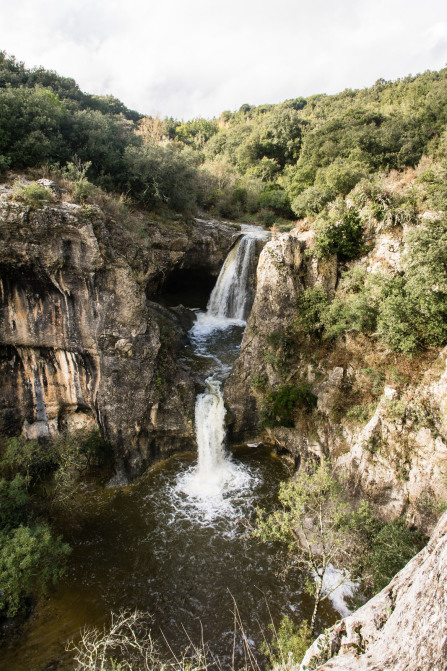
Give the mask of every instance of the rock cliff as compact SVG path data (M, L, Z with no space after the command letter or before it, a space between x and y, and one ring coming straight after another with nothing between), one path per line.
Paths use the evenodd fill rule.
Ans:
M182 313L156 303L158 293L178 276L185 285L189 275L212 283L237 234L232 226L198 220L163 226L140 217L138 235L127 230L124 223L95 207L57 201L37 210L13 201L5 188L0 203L0 369L1 381L0 404L4 429L11 432L23 431L28 438L49 436L65 428L99 425L114 447L118 469L127 476L134 476L156 457L194 446L193 415L195 390L193 381L177 362L176 354L182 339Z
M446 407L447 391L447 350L430 350L422 356L408 359L394 355L386 347L359 334L349 334L333 343L310 337L297 343L294 339L294 321L297 316L297 299L306 288L321 286L330 297L338 288L340 267L335 256L319 262L310 252L313 236L311 231L296 230L277 235L265 246L259 260L255 300L242 343L241 353L225 386L225 399L229 412L229 432L234 440L262 440L290 453L297 462L325 454L329 457L354 496L367 498L381 518L387 521L405 514L409 522L430 531L438 515L438 502L447 499L447 423ZM266 390L305 382L317 398L317 408L311 413L302 410L295 413L293 427L280 426L259 428L265 400ZM361 267L368 273L380 270L399 270L405 242L401 233L377 235L368 254L349 265Z
M447 572L447 512L441 518L428 545L397 574L388 586L356 612L342 620L318 638L308 650L300 667L301 671L316 669L320 671L372 671L389 669L395 671L415 670L424 671L444 671L447 667L447 590L445 577Z

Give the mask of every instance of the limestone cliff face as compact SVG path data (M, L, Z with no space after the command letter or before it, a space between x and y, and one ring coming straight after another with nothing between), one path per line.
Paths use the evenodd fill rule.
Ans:
M342 620L317 639L307 652L300 667L301 671L316 669L320 671L372 671L389 669L395 671L444 671L447 667L447 583L445 579L447 572L447 512L440 520L428 545L397 574L388 586L356 612Z
M147 222L144 245L139 246L121 225L96 208L60 203L35 210L3 198L0 202L0 369L1 380L0 405L5 429L12 431L22 430L30 438L51 435L63 429L98 423L114 447L119 469L131 477L156 457L194 445L193 416L195 391L193 382L175 361L183 329L176 313L150 300L175 272L199 271L209 278L216 275L236 235L232 227L200 221L170 230Z
M258 265L256 296L241 348L241 353L225 386L225 399L229 412L229 430L234 440L262 440L287 451L299 461L304 461L313 455L329 457L354 495L368 498L381 519L389 520L406 513L408 521L430 531L437 516L437 501L447 500L447 442L444 438L447 434L447 350L432 354L427 360L411 363L411 382L403 387L389 383L385 387L375 373L378 364L393 369L394 359L380 343L373 346L360 336L348 336L334 346L310 340L288 357L277 338L293 330L293 321L297 313L297 297L305 288L321 285L330 295L337 287L337 261L334 256L322 263L305 253L312 241L312 233L293 231L289 234L278 235L265 246ZM263 404L264 390L282 384L304 382L309 383L318 400L318 407L312 414L298 413L294 428L277 427L259 430L259 419ZM358 262L369 272L400 268L403 246L402 236L378 235L373 250ZM357 396L373 386L374 393L369 404L369 419L351 419L347 412Z
M337 278L337 267L335 258L325 262L309 261L305 255L307 236L292 232L288 234L277 235L265 246L259 258L255 298L241 346L241 356L237 359L232 372L225 385L225 399L231 414L230 429L233 439L240 440L255 438L258 434L259 409L256 395L253 390L254 377L261 378L264 374L272 386L280 380L266 354L269 348L267 342L271 333L282 332L294 317L297 296L308 286L314 286L319 283L329 290L334 290Z

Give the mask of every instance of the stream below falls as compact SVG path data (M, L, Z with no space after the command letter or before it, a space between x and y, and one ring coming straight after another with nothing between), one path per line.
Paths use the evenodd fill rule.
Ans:
M231 451L225 448L224 409L221 385L238 353L245 323L250 307L247 286L249 270L258 230L244 227L246 235L232 249L212 293L206 312L199 312L184 354L185 361L207 377L205 389L196 401L196 428L199 454L182 453L155 465L129 486L117 489L93 489L85 483L81 508L64 535L73 548L66 575L37 608L24 626L22 636L0 650L0 668L6 671L44 671L73 669L71 655L64 650L69 639L79 640L79 631L86 626L102 626L109 623L111 611L137 608L153 615L153 636L162 640L163 635L175 652L188 646L188 637L198 645L202 638L224 668L230 668L234 646L236 662L242 662L242 632L234 629L234 602L238 608L248 642L263 665L259 649L271 621L277 626L284 615L289 615L298 623L312 614L312 599L303 591L304 577L296 572L289 573L286 582L278 576L277 545L262 544L252 538L247 528L253 522L257 505L273 511L280 482L291 474L291 465L263 447L243 446ZM318 624L322 627L333 623L340 617L329 600L322 604Z

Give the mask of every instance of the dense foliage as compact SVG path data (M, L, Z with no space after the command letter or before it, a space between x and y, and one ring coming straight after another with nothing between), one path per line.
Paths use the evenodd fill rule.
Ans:
M357 183L380 171L415 166L423 155L445 151L447 112L447 69L404 78L395 82L380 80L369 89L344 91L334 96L321 95L293 99L277 105L244 106L235 112L224 111L218 120L198 118L183 122L171 118L145 117L127 108L113 96L96 96L83 93L73 80L41 68L29 70L14 58L0 52L0 170L19 169L46 164L63 166L75 157L89 165L87 178L103 188L125 194L147 207L167 206L176 210L190 210L199 205L221 216L232 218L255 217L267 225L297 216L315 216L339 197L345 197ZM348 241L348 257L353 253Z
M365 593L374 593L385 587L392 578L424 545L427 539L421 532L409 529L401 519L386 524L376 518L367 502L362 500L356 510L352 508L341 485L332 473L328 463L323 458L318 465L309 464L306 470L300 470L293 478L281 484L278 497L279 505L276 510L268 514L259 509L255 530L252 534L264 542L279 541L287 548L287 554L281 556L281 562L286 571L301 569L308 574L306 589L314 598L314 607L310 628L311 633L316 634L316 619L320 603L331 595L325 588L322 577L330 564L341 570L340 585L351 577L359 581ZM285 639L310 633L306 627L300 632L293 630L292 623L285 621L280 632ZM343 572L347 568L350 574Z
M438 217L409 230L405 237L406 247L402 270L394 274L386 274L382 272L369 273L357 266L344 273L335 296L331 297L319 286L306 289L299 297L297 303L297 316L293 324L296 334L318 336L330 341L350 332L364 333L378 339L395 351L405 354L413 354L422 347L446 345L447 338L447 220L443 214ZM341 235L333 244L334 248L345 244L345 238Z
M264 407L261 418L261 422L263 426L279 426L294 427L294 421L293 417L295 410L299 408L305 411L309 411L316 407L317 403L317 398L312 392L309 384L305 383L298 384L300 385L286 384L281 386L276 389L269 390L266 394L264 400Z

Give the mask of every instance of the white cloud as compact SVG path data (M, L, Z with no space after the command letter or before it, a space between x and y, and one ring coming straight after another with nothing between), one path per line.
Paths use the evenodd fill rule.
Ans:
M415 0L327 0L279 0L261 3L257 0L226 0L225 4L201 0L128 1L104 0L0 0L0 46L30 66L41 65L76 79L83 90L96 93L111 93L139 111L186 118L217 115L224 109L236 109L243 103L278 102L287 98L371 85L379 76L388 79L444 66L447 59L447 29L445 1L427 0L422 4Z

